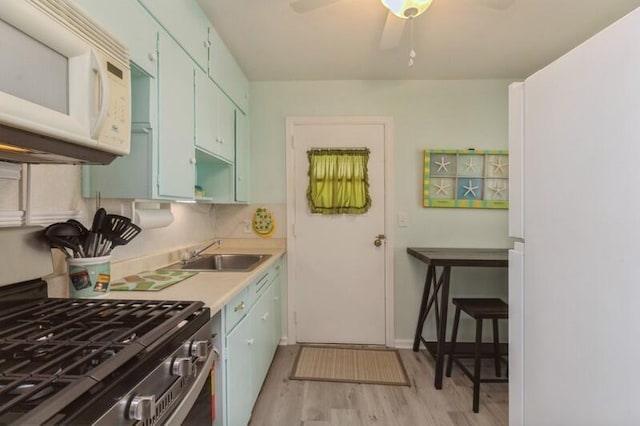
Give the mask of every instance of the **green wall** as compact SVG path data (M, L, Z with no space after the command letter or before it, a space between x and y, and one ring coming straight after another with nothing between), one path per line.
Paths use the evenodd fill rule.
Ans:
M507 211L426 209L421 206L422 154L425 148L478 149L507 149L507 96L509 80L435 81L414 80L410 81L327 81L255 82L251 84L251 197L253 203L286 203L285 116L319 116L364 115L391 116L394 122L394 198L396 214L404 211L409 216L409 228L395 228L395 266L396 340L402 346L412 340L425 274L424 265L408 257L405 250L407 246L457 247L511 247L511 242L507 235ZM452 295L498 295L507 300L507 270L470 268L452 270ZM462 339L470 337L470 324L463 323ZM426 327L425 337L434 337L430 327Z

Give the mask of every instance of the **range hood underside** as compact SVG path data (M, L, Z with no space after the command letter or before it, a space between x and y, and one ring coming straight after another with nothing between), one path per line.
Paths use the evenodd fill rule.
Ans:
M22 148L27 152L0 149L0 160L17 163L52 164L97 164L106 165L111 163L117 156L116 154L64 141L6 126L0 124L0 143Z

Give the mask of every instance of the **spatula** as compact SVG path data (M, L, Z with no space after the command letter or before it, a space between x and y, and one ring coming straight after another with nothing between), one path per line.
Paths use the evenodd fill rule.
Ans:
M111 245L110 245L106 254L110 254L113 249L117 246L122 246L127 244L133 239L141 232L141 228L133 223L129 223L125 228L118 231L111 231L107 234L107 238L111 241Z

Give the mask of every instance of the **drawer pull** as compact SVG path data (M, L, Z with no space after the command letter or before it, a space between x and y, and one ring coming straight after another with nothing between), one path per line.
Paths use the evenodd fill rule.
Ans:
M260 318L264 321L266 321L269 315L269 312L267 312Z
M248 345L253 345L255 343L255 339L251 338L252 339L248 339L247 342Z
M234 308L234 312L238 312L244 309L245 307L245 303L243 300L240 304L235 307Z

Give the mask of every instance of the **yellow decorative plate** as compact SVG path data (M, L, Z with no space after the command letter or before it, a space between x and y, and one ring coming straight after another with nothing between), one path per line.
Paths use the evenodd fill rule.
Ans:
M270 212L265 208L258 208L254 214L252 224L253 229L255 233L262 237L270 237L274 233L275 229L275 221Z

